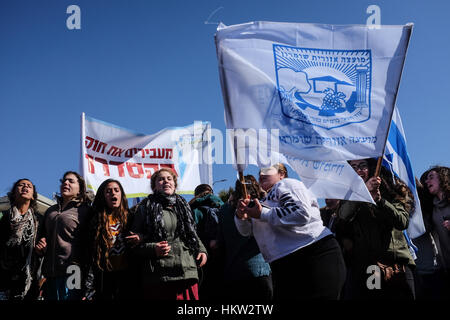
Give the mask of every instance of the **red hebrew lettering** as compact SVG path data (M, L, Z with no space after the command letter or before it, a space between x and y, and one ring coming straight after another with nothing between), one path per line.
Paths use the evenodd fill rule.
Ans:
M105 149L107 145L106 143L102 142L99 141L99 143L95 151L99 152L100 153L104 153L105 151Z
M129 148L131 149L127 149L125 153L125 157L129 158L133 157L134 153L133 152L133 148Z
M118 148L117 152L114 153L113 156L120 157L121 157L121 154L125 151L123 150L119 148Z
M122 162L110 161L109 164L113 166L116 166L118 170L119 177L123 177L125 176L124 169L124 162Z
M94 144L92 148L92 150L97 151L97 147L99 142L98 140L94 140Z
M114 155L115 151L116 153L118 148L114 146L111 146L108 151L107 154L110 155L110 154Z
M88 161L88 172L93 174L95 173L94 158L91 156L87 154L85 154L85 157Z
M150 179L153 173L158 170L158 164L146 163L143 164L145 173L147 174L147 178ZM146 169L151 169L149 170L145 170Z
M95 161L96 161L100 163L102 163L103 167L104 175L106 176L110 176L110 173L108 164L107 160L97 157L96 156Z
M128 162L126 163L128 174L129 172L130 177L139 179L143 177L144 177L144 173L143 169L142 164L138 163L132 163ZM138 169L137 170L137 173L134 172L134 168Z
M85 145L87 149L91 148L92 145L94 141L94 139L88 136L86 136Z
M158 148L157 151L158 151L157 154L156 158L160 159L164 158L165 154L165 149Z
M107 154L109 155L110 154L113 156L118 157L122 156L120 155L125 151L117 147L113 146L111 146Z

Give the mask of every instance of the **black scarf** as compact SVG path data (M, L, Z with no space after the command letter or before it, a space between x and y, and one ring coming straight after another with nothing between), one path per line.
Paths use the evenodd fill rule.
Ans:
M195 224L191 210L185 199L177 194L167 195L161 193L149 194L145 204L146 214L146 227L148 232L149 240L153 242L167 241L167 233L162 216L164 208L171 206L177 218L177 226L175 232L174 238L179 237L188 248L193 255L198 253L200 248L198 238L195 229Z

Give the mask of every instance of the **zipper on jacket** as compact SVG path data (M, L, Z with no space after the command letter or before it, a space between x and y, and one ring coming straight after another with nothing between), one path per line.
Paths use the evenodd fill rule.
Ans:
M60 214L59 207L58 209L55 216L55 223L52 237L53 241L52 253L52 263L51 268L52 274L54 277L55 273L55 265L56 247L56 240L57 236L58 222Z

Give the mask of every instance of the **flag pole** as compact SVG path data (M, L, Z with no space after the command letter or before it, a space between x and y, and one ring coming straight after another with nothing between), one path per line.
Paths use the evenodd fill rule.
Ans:
M247 199L247 192L246 188L245 181L243 174L243 171L239 171L239 179L242 185L243 189L243 195L244 199Z
M84 157L85 137L85 114L83 111L81 115L80 134L81 138L80 145L80 157L79 161L80 161L79 165L79 169L82 177L85 179L86 179L85 170Z
M381 169L381 167L383 156L382 156L378 158L377 164L374 176L379 177Z
M393 114L394 112L394 108L396 108L396 103L399 89L403 72L405 62L410 40L410 37L408 37L408 41L406 45L405 54L405 58L403 62L398 83L396 93L394 99L393 107L390 114L390 119L386 136L383 147L381 156L378 159L376 168L375 172L375 176L378 177L380 173L381 169L382 160L384 156L386 146L392 121ZM413 24L408 23L406 26L410 27L410 35L411 37Z

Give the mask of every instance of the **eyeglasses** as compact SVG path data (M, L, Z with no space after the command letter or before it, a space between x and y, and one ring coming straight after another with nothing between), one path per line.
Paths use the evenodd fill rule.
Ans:
M368 170L368 165L365 163L361 163L358 165L352 165L352 168L356 171L360 170L365 171L363 170Z

